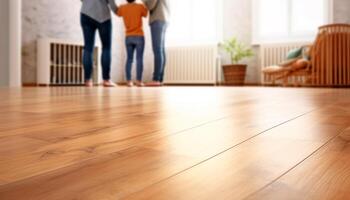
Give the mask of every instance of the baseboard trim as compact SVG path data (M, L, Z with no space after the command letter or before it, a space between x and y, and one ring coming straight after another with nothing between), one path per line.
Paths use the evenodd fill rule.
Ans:
M164 84L165 86L174 87L178 86L189 87L193 86L194 87L206 87L210 86L215 87L262 87L283 88L331 88L340 89L349 88L349 86L320 86L314 85L316 86L308 85L297 85L299 86L291 85L286 86L280 85L265 84L257 83L246 83L243 85L231 85L223 83L219 83L215 84ZM28 83L24 83L23 82L22 87L81 87L85 85L50 85L46 84ZM126 86L126 82L117 82L116 84L120 86ZM95 85L98 86L100 85Z
M222 83L217 83L215 84L163 84L166 86L186 86L188 87L193 86L197 87L214 86L235 87L248 87L246 86L255 87L259 87L266 86L259 83L247 83L243 85L233 85ZM25 87L63 87L84 86L82 85L50 85L46 84L28 83L23 83L22 86ZM126 82L118 82L115 84L122 86L126 86ZM277 86L272 86L275 87L279 87Z
M79 85L55 85L45 84L29 83L23 83L22 86L25 87L75 87L75 86L77 87L84 86L83 84Z
M242 85L235 85L223 83L218 83L217 86L233 87L254 87L252 86L257 87L262 87L263 85L259 83L246 83Z
M23 82L22 87L38 87L38 84L36 83L24 83Z

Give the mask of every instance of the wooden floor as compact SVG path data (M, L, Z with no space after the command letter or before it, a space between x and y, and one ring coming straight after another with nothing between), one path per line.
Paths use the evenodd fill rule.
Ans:
M197 87L135 88L93 89L67 87L69 88L48 88L0 89L0 200L101 200L132 199L197 200L232 200L247 199L252 200L271 199L275 200L330 199L350 199L350 89L251 88Z

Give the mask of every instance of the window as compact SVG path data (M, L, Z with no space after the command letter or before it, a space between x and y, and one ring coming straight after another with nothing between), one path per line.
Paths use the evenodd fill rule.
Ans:
M253 39L254 43L286 42L293 41L308 41L313 40L317 32L317 28L320 26L332 22L332 0L253 0Z
M167 44L172 46L187 45L216 44L221 38L221 29L222 31L221 22L221 0L170 0L171 14L171 18L168 31L167 38Z

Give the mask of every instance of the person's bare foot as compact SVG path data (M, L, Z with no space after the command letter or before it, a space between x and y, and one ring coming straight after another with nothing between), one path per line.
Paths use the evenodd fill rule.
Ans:
M141 81L136 81L135 84L137 87L143 87L146 85Z
M134 85L132 81L127 81L127 87L133 87Z
M85 81L85 87L93 87L93 81L92 80L89 80Z
M162 85L162 83L158 81L154 81L147 83L146 86L151 87L161 87Z
M117 85L111 81L109 80L107 81L103 81L103 86L106 87L116 87Z

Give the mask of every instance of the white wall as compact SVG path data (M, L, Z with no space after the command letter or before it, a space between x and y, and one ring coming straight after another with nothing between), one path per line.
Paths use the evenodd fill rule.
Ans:
M334 0L334 22L337 23L350 23L350 0Z
M21 86L20 70L21 66L20 63L21 57L20 24L21 22L20 17L21 11L20 13L21 0L0 0L0 23L2 28L0 32L0 86Z
M9 64L9 76L10 80L9 81L9 85L13 87L18 87L22 86L21 70L21 66L22 56L21 57L22 43L21 36L22 30L22 26L21 28L22 23L21 14L22 14L21 10L22 2L21 0L9 0L10 3L9 8L10 13L9 38L10 41L9 54L10 59Z
M9 1L7 0L1 0L0 3L0 23L2 27L0 33L0 86L8 86L9 84L9 20L10 22L9 13Z

